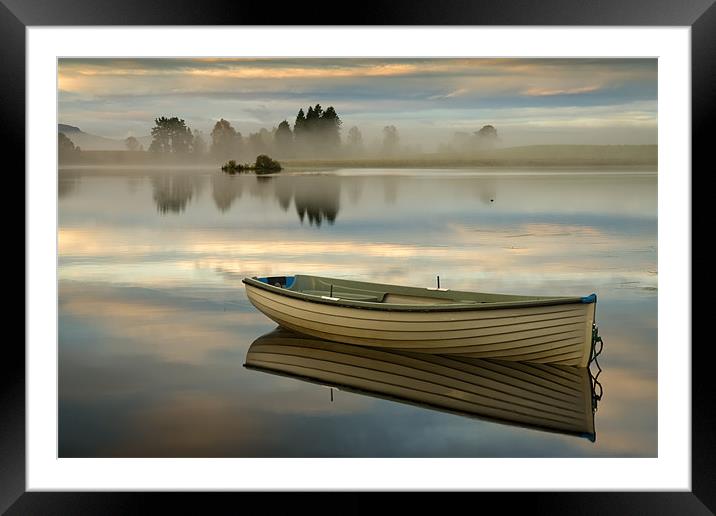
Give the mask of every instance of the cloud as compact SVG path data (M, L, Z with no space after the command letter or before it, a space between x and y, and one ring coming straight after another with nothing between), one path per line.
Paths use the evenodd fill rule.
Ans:
M284 118L292 122L299 108L317 103L334 106L346 125L358 125L368 133L391 123L398 125L405 142L433 145L437 140L445 141L461 126L492 124L504 129L528 109L541 109L541 115L533 110L521 131L540 131L546 127L604 128L616 125L645 128L641 133L619 138L580 136L582 143L641 143L655 141L656 109L647 110L648 121L638 111L624 107L644 100L656 104L657 65L655 59L484 59L461 58L401 59L363 58L181 59L60 59L59 64L59 119L103 136L119 137L128 133L147 134L156 115L181 116L193 129L210 130L213 119L230 119L243 134L276 125ZM565 143L558 138L572 140L576 133L569 132L551 136L542 143ZM562 106L574 111L565 115L565 121L550 122ZM138 118L127 113L147 113L144 130ZM595 117L585 113L593 107L606 108ZM633 122L624 119L632 114L639 115ZM434 128L429 135L420 128Z
M427 97L429 100L444 99L456 97L464 94L468 92L468 90L464 88L460 88L445 94L438 94Z
M586 93L590 93L601 89L601 85L589 85L591 86L586 86L563 89L548 89L536 87L525 90L522 94L529 96L543 96L566 95L572 95Z

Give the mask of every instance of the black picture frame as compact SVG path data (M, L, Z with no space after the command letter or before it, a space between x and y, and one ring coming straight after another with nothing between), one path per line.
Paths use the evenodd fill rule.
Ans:
M529 3L522 0L483 2L405 0L355 4L354 12L345 11L351 6L320 1L283 5L271 3L203 2L180 0L126 0L120 2L105 0L0 0L0 128L5 155L15 158L16 168L25 166L25 29L29 26L100 25L315 25L317 20L326 25L462 25L683 26L691 28L692 88L692 171L700 167L705 176L707 163L708 126L714 113L714 85L716 81L716 7L713 0L668 1L612 0L597 2L575 2L571 0L545 0ZM252 494L172 493L141 494L116 492L104 493L26 492L25 439L25 349L20 343L8 338L3 351L0 400L0 513L17 514L140 513L158 505L174 504L184 512L211 512L241 495L242 505L256 497ZM709 514L716 511L714 404L711 398L709 359L711 343L706 339L692 347L692 488L690 492L646 492L480 493L453 494L450 504L460 503L460 497L469 496L467 503L473 504L476 495L481 503L498 502L502 511L528 506L530 512L580 514ZM341 512L355 513L370 510L383 498L379 493L345 493L322 499L340 498L333 507ZM409 498L424 509L446 510L443 503L416 493ZM283 509L297 510L301 503L282 506L279 498L271 494L271 513ZM667 344L686 346L689 342Z

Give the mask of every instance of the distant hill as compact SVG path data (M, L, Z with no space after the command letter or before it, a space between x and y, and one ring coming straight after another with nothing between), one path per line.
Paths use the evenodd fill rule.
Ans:
M58 124L58 132L61 132L67 135L71 133L77 132L81 132L81 130L77 127L65 124Z
M127 150L123 139L113 139L84 132L78 127L66 124L58 124L58 133L63 133L77 146L84 150ZM137 137L137 139L146 150L151 142L151 136Z

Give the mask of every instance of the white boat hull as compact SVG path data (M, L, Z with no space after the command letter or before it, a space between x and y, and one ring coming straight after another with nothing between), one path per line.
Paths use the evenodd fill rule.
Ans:
M546 306L535 306L471 310L409 311L376 310L318 303L282 295L246 284L247 299L260 311L283 327L318 338L356 345L438 354L455 354L464 356L584 367L588 365L592 346L592 328L596 303L575 303Z

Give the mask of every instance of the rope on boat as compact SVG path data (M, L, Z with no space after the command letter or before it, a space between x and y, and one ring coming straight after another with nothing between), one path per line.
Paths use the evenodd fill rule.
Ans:
M604 344L602 339L598 333L598 329L597 325L593 323L592 330L592 343L589 362L587 366L590 374L592 389L592 395L593 411L597 411L597 403L602 399L603 393L603 388L598 378L602 371L597 358L603 352ZM591 365L593 362L596 366L597 370L596 376L592 372Z

